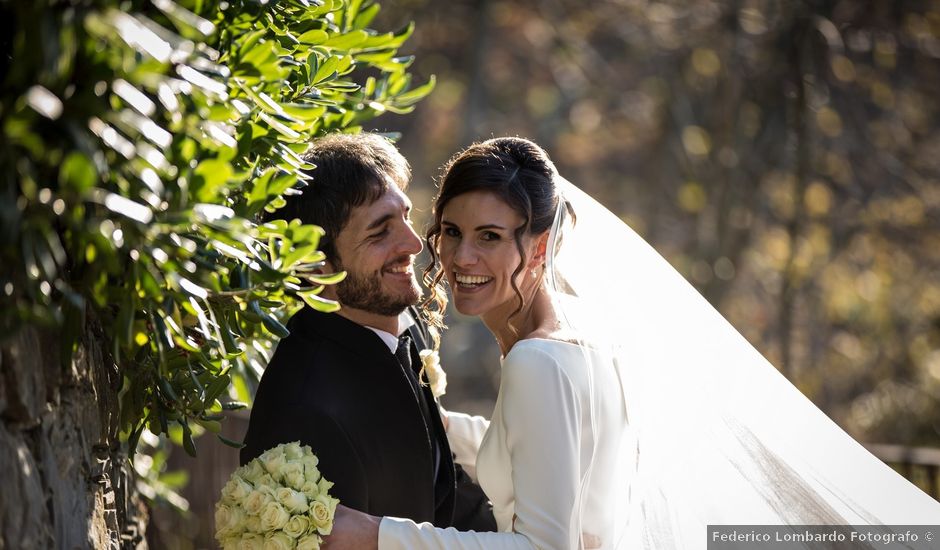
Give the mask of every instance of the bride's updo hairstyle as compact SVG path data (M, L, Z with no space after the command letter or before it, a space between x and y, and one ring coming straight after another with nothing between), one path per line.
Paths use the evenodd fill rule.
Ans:
M525 234L540 235L552 227L559 199L555 181L557 171L545 151L533 142L517 137L500 137L473 144L450 159L444 168L439 190L433 205L433 222L426 234L426 241L432 260L424 273L424 280L431 292L423 307L433 325L443 326L443 316L447 301L442 285L444 275L437 253L437 244L441 234L442 212L450 200L465 193L479 191L492 192L524 218L524 223L515 232L515 243L521 258L512 276L511 283L519 302L510 319L523 309L526 302L514 279L525 269L527 261L521 239Z

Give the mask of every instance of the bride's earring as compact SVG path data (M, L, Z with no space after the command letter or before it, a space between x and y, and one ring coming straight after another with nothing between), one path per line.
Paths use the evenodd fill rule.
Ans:
M535 268L534 267L531 271L531 274L533 279L537 277L537 272Z

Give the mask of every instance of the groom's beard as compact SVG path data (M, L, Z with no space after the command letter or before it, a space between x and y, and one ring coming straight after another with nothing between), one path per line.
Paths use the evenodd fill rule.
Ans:
M423 294L414 279L410 289L403 294L398 295L382 290L382 271L366 274L362 274L345 268L336 260L336 268L347 272L346 278L336 286L337 297L342 306L357 309L384 316L393 316L398 315L408 307L417 304Z

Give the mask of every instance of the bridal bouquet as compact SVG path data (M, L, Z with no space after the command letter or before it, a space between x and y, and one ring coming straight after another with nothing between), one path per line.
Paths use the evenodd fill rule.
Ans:
M319 550L322 537L331 533L335 510L339 500L331 497L328 493L333 484L322 477L317 467L318 460L309 447L293 442L276 446L235 471L222 490L215 514L217 540L224 550L237 549L278 550L282 549Z

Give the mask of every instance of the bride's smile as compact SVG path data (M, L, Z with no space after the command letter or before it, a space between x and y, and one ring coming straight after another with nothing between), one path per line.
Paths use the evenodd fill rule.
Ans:
M479 288L493 280L493 277L474 275L469 275L456 272L454 274L454 278L459 288L463 290L474 290Z

